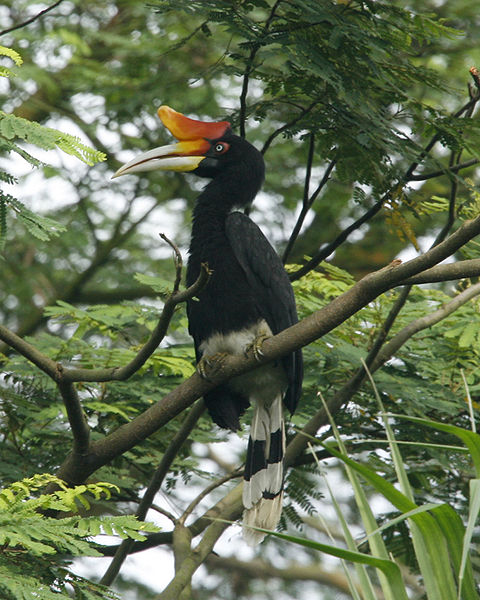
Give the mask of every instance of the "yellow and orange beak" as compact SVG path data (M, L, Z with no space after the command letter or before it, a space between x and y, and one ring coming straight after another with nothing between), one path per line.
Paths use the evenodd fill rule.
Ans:
M211 146L210 140L215 140L219 138L226 132L230 125L227 121L217 122L204 122L188 118L167 106L161 106L158 110L158 114L163 124L179 142L153 149L143 153L121 166L111 178L115 178L125 174L155 170L186 171L191 171L197 168L206 155Z

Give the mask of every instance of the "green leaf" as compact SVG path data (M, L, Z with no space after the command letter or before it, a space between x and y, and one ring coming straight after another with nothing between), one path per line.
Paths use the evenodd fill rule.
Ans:
M39 147L46 150L57 148L68 154L72 155L89 165L103 161L107 158L103 153L93 149L82 143L79 138L70 134L64 133L56 129L50 128L17 116L0 111L0 134L8 140L19 139Z
M458 589L458 600L472 598L479 598L476 593L472 575L469 557L470 551L470 546L474 530L480 511L480 479L473 479L469 481L470 491L469 514L467 525L464 534L461 561L458 578L459 582Z
M408 415L396 414L391 414L396 418L408 420L413 422L451 434L461 439L468 448L474 464L477 478L478 480L480 477L480 437L477 433L446 423L442 423L418 417Z
M399 567L393 561L386 559L364 554L359 552L336 547L303 538L282 533L260 529L258 530L269 534L274 537L299 545L325 553L354 563L358 563L370 566L379 569L386 577L393 591L396 600L407 600L407 596Z

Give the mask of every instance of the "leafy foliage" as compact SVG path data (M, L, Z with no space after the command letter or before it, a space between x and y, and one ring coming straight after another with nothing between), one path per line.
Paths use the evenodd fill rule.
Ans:
M29 599L39 597L48 599L71 598L72 589L75 597L89 600L118 598L115 594L104 587L72 574L66 568L65 556L100 556L89 538L101 534L116 535L123 539L128 537L138 540L146 539L144 533L158 530L152 524L137 521L133 516L95 517L81 517L76 515L55 519L41 514L47 511L76 513L81 509L90 509L89 495L98 500L104 497L109 498L115 486L107 483L88 484L69 488L60 480L52 475L44 474L16 482L0 490L0 542L2 549L0 556L0 589L5 600ZM48 493L38 493L41 489L52 485L61 489ZM29 557L29 569L25 569L25 555Z
M68 154L72 155L89 165L106 159L104 154L87 146L81 142L79 138L11 114L0 111L0 150L4 152L15 152L34 167L39 167L42 163L17 144L19 140L46 150L51 150L57 148ZM7 210L11 209L26 227L30 234L41 240L48 241L51 235L56 235L65 230L64 226L52 219L35 213L30 210L20 201L0 189L0 249L4 248L7 238ZM12 59L18 67L23 63L20 55L14 50L0 46L0 53ZM16 183L16 178L3 171L0 175L0 180L11 184ZM7 77L13 74L8 67L0 67L0 75Z
M17 52L11 48L8 48L4 46L0 46L0 55L5 56L12 60L16 66L20 66L23 61L21 55ZM14 73L11 68L8 67L1 64L0 69L0 76L7 77L14 75Z
M105 159L105 155L81 143L79 139L69 134L63 133L55 129L49 128L20 117L0 111L0 134L2 147L7 150L13 150L22 155L20 148L10 140L18 139L46 150L57 148L68 154L72 155L91 166L95 163ZM37 167L39 162L35 161L32 164Z
M0 149L5 158L0 195L0 243L2 247L2 283L0 290L2 321L44 356L66 368L103 369L122 367L134 359L155 328L175 276L170 255L159 243L158 231L166 231L184 253L188 238L191 205L200 185L192 179L153 174L112 184L109 177L130 152L146 150L168 140L152 117L158 104L167 103L187 114L230 119L236 129L264 151L268 178L251 215L281 249L290 236L296 215L311 201L306 220L290 254L291 272L339 237L342 243L313 271L294 284L301 318L329 304L368 272L385 265L405 250L424 249L450 221L450 230L480 212L475 167L479 152L478 119L458 110L475 95L465 91L469 65L480 62L476 5L465 0L415 2L415 10L403 2L306 0L237 2L172 0L62 3L63 5L6 36L1 48ZM14 540L0 556L2 594L9 598L59 598L73 589L78 598L112 598L114 593L71 574L65 555L92 555L103 550L88 539L102 532L137 538L149 530L128 517L91 516L135 511L157 465L163 465L189 415L176 415L157 432L112 459L94 474L107 483L41 494L40 479L12 483L40 472L55 473L72 449L71 422L56 382L2 343L0 393L1 479L6 487L1 534ZM434 325L407 339L374 377L397 442L401 445L413 502L417 507L449 503L451 512L434 516L443 527L449 519L454 533L470 523L472 460L448 429L425 428L425 422L468 428L472 425L464 377L474 412L478 410L479 305L476 297ZM122 427L141 417L193 372L194 357L182 306L175 310L166 338L127 381L80 381L74 385L90 431L92 447L122 436ZM401 293L391 290L304 350L306 370L301 406L292 419L289 440L321 410L320 394L331 403L350 381L374 345ZM241 464L245 442L213 427L203 415L171 461L162 485L169 502L156 498L174 524L192 497ZM399 477L371 385L363 385L335 417L347 454L358 465L383 479L363 486L366 504L390 490ZM329 515L322 481L304 454L288 475L284 535L301 527L312 539L315 513ZM225 597L311 597L311 588L293 581L267 582L232 571L195 581L192 597L215 599L220 579ZM413 287L388 333L388 340L447 304L476 282L467 279L457 284ZM387 526L375 535L386 550L381 564L402 588L393 559L419 572L402 505L379 517ZM226 499L224 486L214 490L196 507L186 529L203 541L212 515L207 510ZM344 519L358 531L365 525L351 493L338 499ZM292 562L289 546L272 539L262 547L262 557ZM16 0L5 4L12 25L30 14L31 2ZM64 513L80 507L87 514L53 520L40 513L50 504ZM294 552L297 562L320 562L315 549L303 547ZM479 243L473 240L458 253L461 258L479 258ZM14 157L35 171L21 175L8 167ZM149 597L143 572L134 596ZM57 157L69 154L77 159L70 168ZM321 588L317 595L330 600L335 592ZM333 166L327 185L320 183L329 166ZM353 226L378 204L378 212ZM26 575L22 567L28 559L33 569ZM321 440L330 434L324 427L317 435ZM424 593L411 586L411 597ZM228 455L220 443L229 440ZM199 553L184 549L190 559Z

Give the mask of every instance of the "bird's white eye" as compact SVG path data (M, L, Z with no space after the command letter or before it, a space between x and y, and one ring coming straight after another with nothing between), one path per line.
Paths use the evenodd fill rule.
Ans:
M214 152L218 155L223 154L229 150L229 144L225 142L217 142L214 146Z

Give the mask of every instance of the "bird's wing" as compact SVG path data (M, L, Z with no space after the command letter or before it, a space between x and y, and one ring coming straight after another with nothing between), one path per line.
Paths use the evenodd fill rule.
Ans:
M254 293L258 306L259 312L264 316L274 335L294 324L298 321L294 295L289 278L279 257L258 226L245 215L239 212L233 212L226 218L226 234L232 249L245 274L250 287ZM284 401L290 411L294 412L300 393L303 374L302 355L300 350L286 357L282 361L287 374L289 386Z

